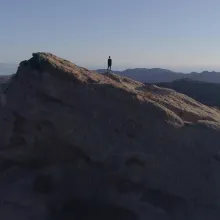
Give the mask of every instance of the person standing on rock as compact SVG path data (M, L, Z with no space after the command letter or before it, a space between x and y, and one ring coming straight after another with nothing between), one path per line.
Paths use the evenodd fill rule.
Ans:
M108 63L108 67L107 72L110 72L111 71L112 61L111 57L109 55Z

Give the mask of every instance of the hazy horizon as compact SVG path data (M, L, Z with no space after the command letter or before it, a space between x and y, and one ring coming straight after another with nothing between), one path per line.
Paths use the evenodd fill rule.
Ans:
M30 58L33 52L42 51L47 51L69 60L78 65L93 69L106 67L106 60L110 54L113 59L113 68L149 67L147 68L156 67L168 69L175 71L188 72L206 70L220 70L220 32L219 28L220 22L220 16L219 12L220 2L216 0L188 0L184 1L168 0L167 1L159 0L152 1L148 0L139 0L135 1L131 0L123 1L114 0L110 1L100 0L61 1L55 0L40 0L32 2L25 0L18 1L12 0L2 0L0 10L0 23L1 27L0 44L0 62L18 62Z
M209 72L213 71L220 72L220 68L216 69L208 68L173 68L157 66L151 66L147 67L145 66L134 66L132 67L113 67L112 71L123 71L127 69L145 68L148 69L157 68L170 70L174 72L189 73L193 72L197 72L199 73L205 71L209 71ZM17 69L18 65L18 63L6 63L0 62L0 75L6 75L15 73ZM84 65L78 65L84 67L91 70L103 69L107 69L104 67L98 67L100 66L94 67L88 67ZM77 65L79 64L74 63ZM4 72L5 69L5 74Z
M180 72L185 73L198 72L209 71L209 72L213 71L220 72L220 66L208 66L192 67L188 67L184 66L180 67L170 66L157 65L153 66L154 65L144 66L145 65L133 66L129 65L125 66L120 66L116 64L115 66L113 63L113 67L112 69L116 71L122 71L127 69L144 68L148 69L157 68L170 70L174 72ZM72 60L68 59L71 62L79 66L84 67L91 70L104 69L108 68L107 67L107 58L105 63L101 66L95 65L91 66L87 66L87 65L82 63L82 64L77 63ZM1 62L1 59L0 61L0 65L2 65L2 64L10 67L12 66L16 66L16 68L17 68L20 62L27 59L31 58L32 54L31 54L25 59L21 60L18 62ZM115 62L114 58L112 56L113 62Z

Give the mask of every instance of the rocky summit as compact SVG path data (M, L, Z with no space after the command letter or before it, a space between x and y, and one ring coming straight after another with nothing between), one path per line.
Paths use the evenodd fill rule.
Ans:
M128 78L109 73L100 74L75 65L70 62L49 53L34 53L31 59L20 63L17 72L1 87L0 104L0 220L27 220L31 219L48 220L84 219L88 220L115 219L121 220L182 219L220 219L220 111L213 107L208 107L184 95L171 90L141 83Z

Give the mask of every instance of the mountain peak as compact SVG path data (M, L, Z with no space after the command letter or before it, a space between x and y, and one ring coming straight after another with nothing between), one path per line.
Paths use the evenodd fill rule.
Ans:
M19 66L22 67L31 67L32 69L39 70L45 70L49 67L53 67L59 69L65 68L65 71L62 72L68 72L68 70L79 71L79 67L78 67L74 64L64 59L58 57L50 53L40 52L36 53L33 53L31 58L28 60L22 61Z
M99 74L78 66L66 60L49 53L34 53L31 59L21 62L17 72L7 83L7 88L0 92L0 155L2 170L6 169L5 182L1 181L1 186L6 189L9 196L5 195L2 203L13 204L17 202L22 205L22 212L33 211L32 203L39 209L43 206L46 213L64 206L70 201L91 201L95 200L94 204L102 204L103 209L107 210L105 203L114 205L116 214L125 209L144 219L148 219L149 213L159 216L163 213L165 218L174 210L179 210L189 207L197 201L208 206L219 204L220 184L218 164L217 160L219 152L220 111L206 106L180 93L153 85L145 85L129 78L109 73ZM11 189L15 195L22 195L15 198L11 193ZM46 195L39 198L39 193ZM31 202L26 202L31 197ZM141 206L141 211L136 208ZM29 181L23 181L25 177Z
M142 100L143 103L154 106L156 111L164 111L164 116L168 119L179 121L178 123L182 125L185 120L192 122L196 122L200 119L208 117L212 121L219 121L214 115L219 113L207 109L207 107L201 105L195 101L176 92L175 91L171 92L165 89L148 85L144 85L143 83L130 79L130 78L108 73L100 74L82 67L80 67L68 61L50 53L40 52L32 54L32 58L21 62L16 75L17 78L22 78L24 88L26 85L25 81L33 81L36 85L35 79L39 78L38 82L36 86L40 87L39 81L40 79L41 85L45 84L45 90L47 90L47 84L50 77L51 81L52 82L56 80L56 84L60 83L60 85L64 84L69 85L71 90L71 86L79 84L87 87L93 90L93 87L102 87L100 91L106 92L105 91L109 86L113 88L116 95L119 89L120 90L125 92L126 96L134 96L138 100ZM189 114L187 109L189 105L193 106L194 110L189 112L196 118L187 117L182 117L185 114L179 115L178 111L183 111L187 110L187 115ZM57 95L56 91L59 87L50 90L50 93ZM207 114L200 116L200 109L204 109ZM171 93L175 102L170 103ZM184 105L179 103L181 99ZM51 82L50 88L54 85ZM106 96L109 97L110 93Z

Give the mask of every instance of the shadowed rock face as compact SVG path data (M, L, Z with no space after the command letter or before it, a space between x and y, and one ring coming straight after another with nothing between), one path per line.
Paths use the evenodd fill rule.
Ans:
M89 219L80 210L89 209L90 216L97 217L97 213L101 213L102 219L116 219L121 215L123 219L182 219L185 215L189 219L200 219L205 216L209 219L215 219L219 212L220 192L219 161L220 141L219 137L220 121L220 112L173 90L161 88L156 86L148 86L130 79L113 74L107 74L101 75L75 65L67 61L48 53L35 53L30 60L21 62L16 75L12 77L1 93L0 126L0 159L0 196L3 201L0 206L0 215L6 219L16 219L17 215L24 219L46 219L61 216L60 219L64 219L65 213L72 212L68 215L73 218Z
M124 219L127 220L134 220L138 219L136 215L132 212L123 208L119 207L115 207L112 205L104 204L100 202L94 201L87 201L75 200L77 201L72 200L65 204L59 213L53 217L53 219L60 220L76 219L95 220L104 220L102 219L111 220L113 219L118 220Z

